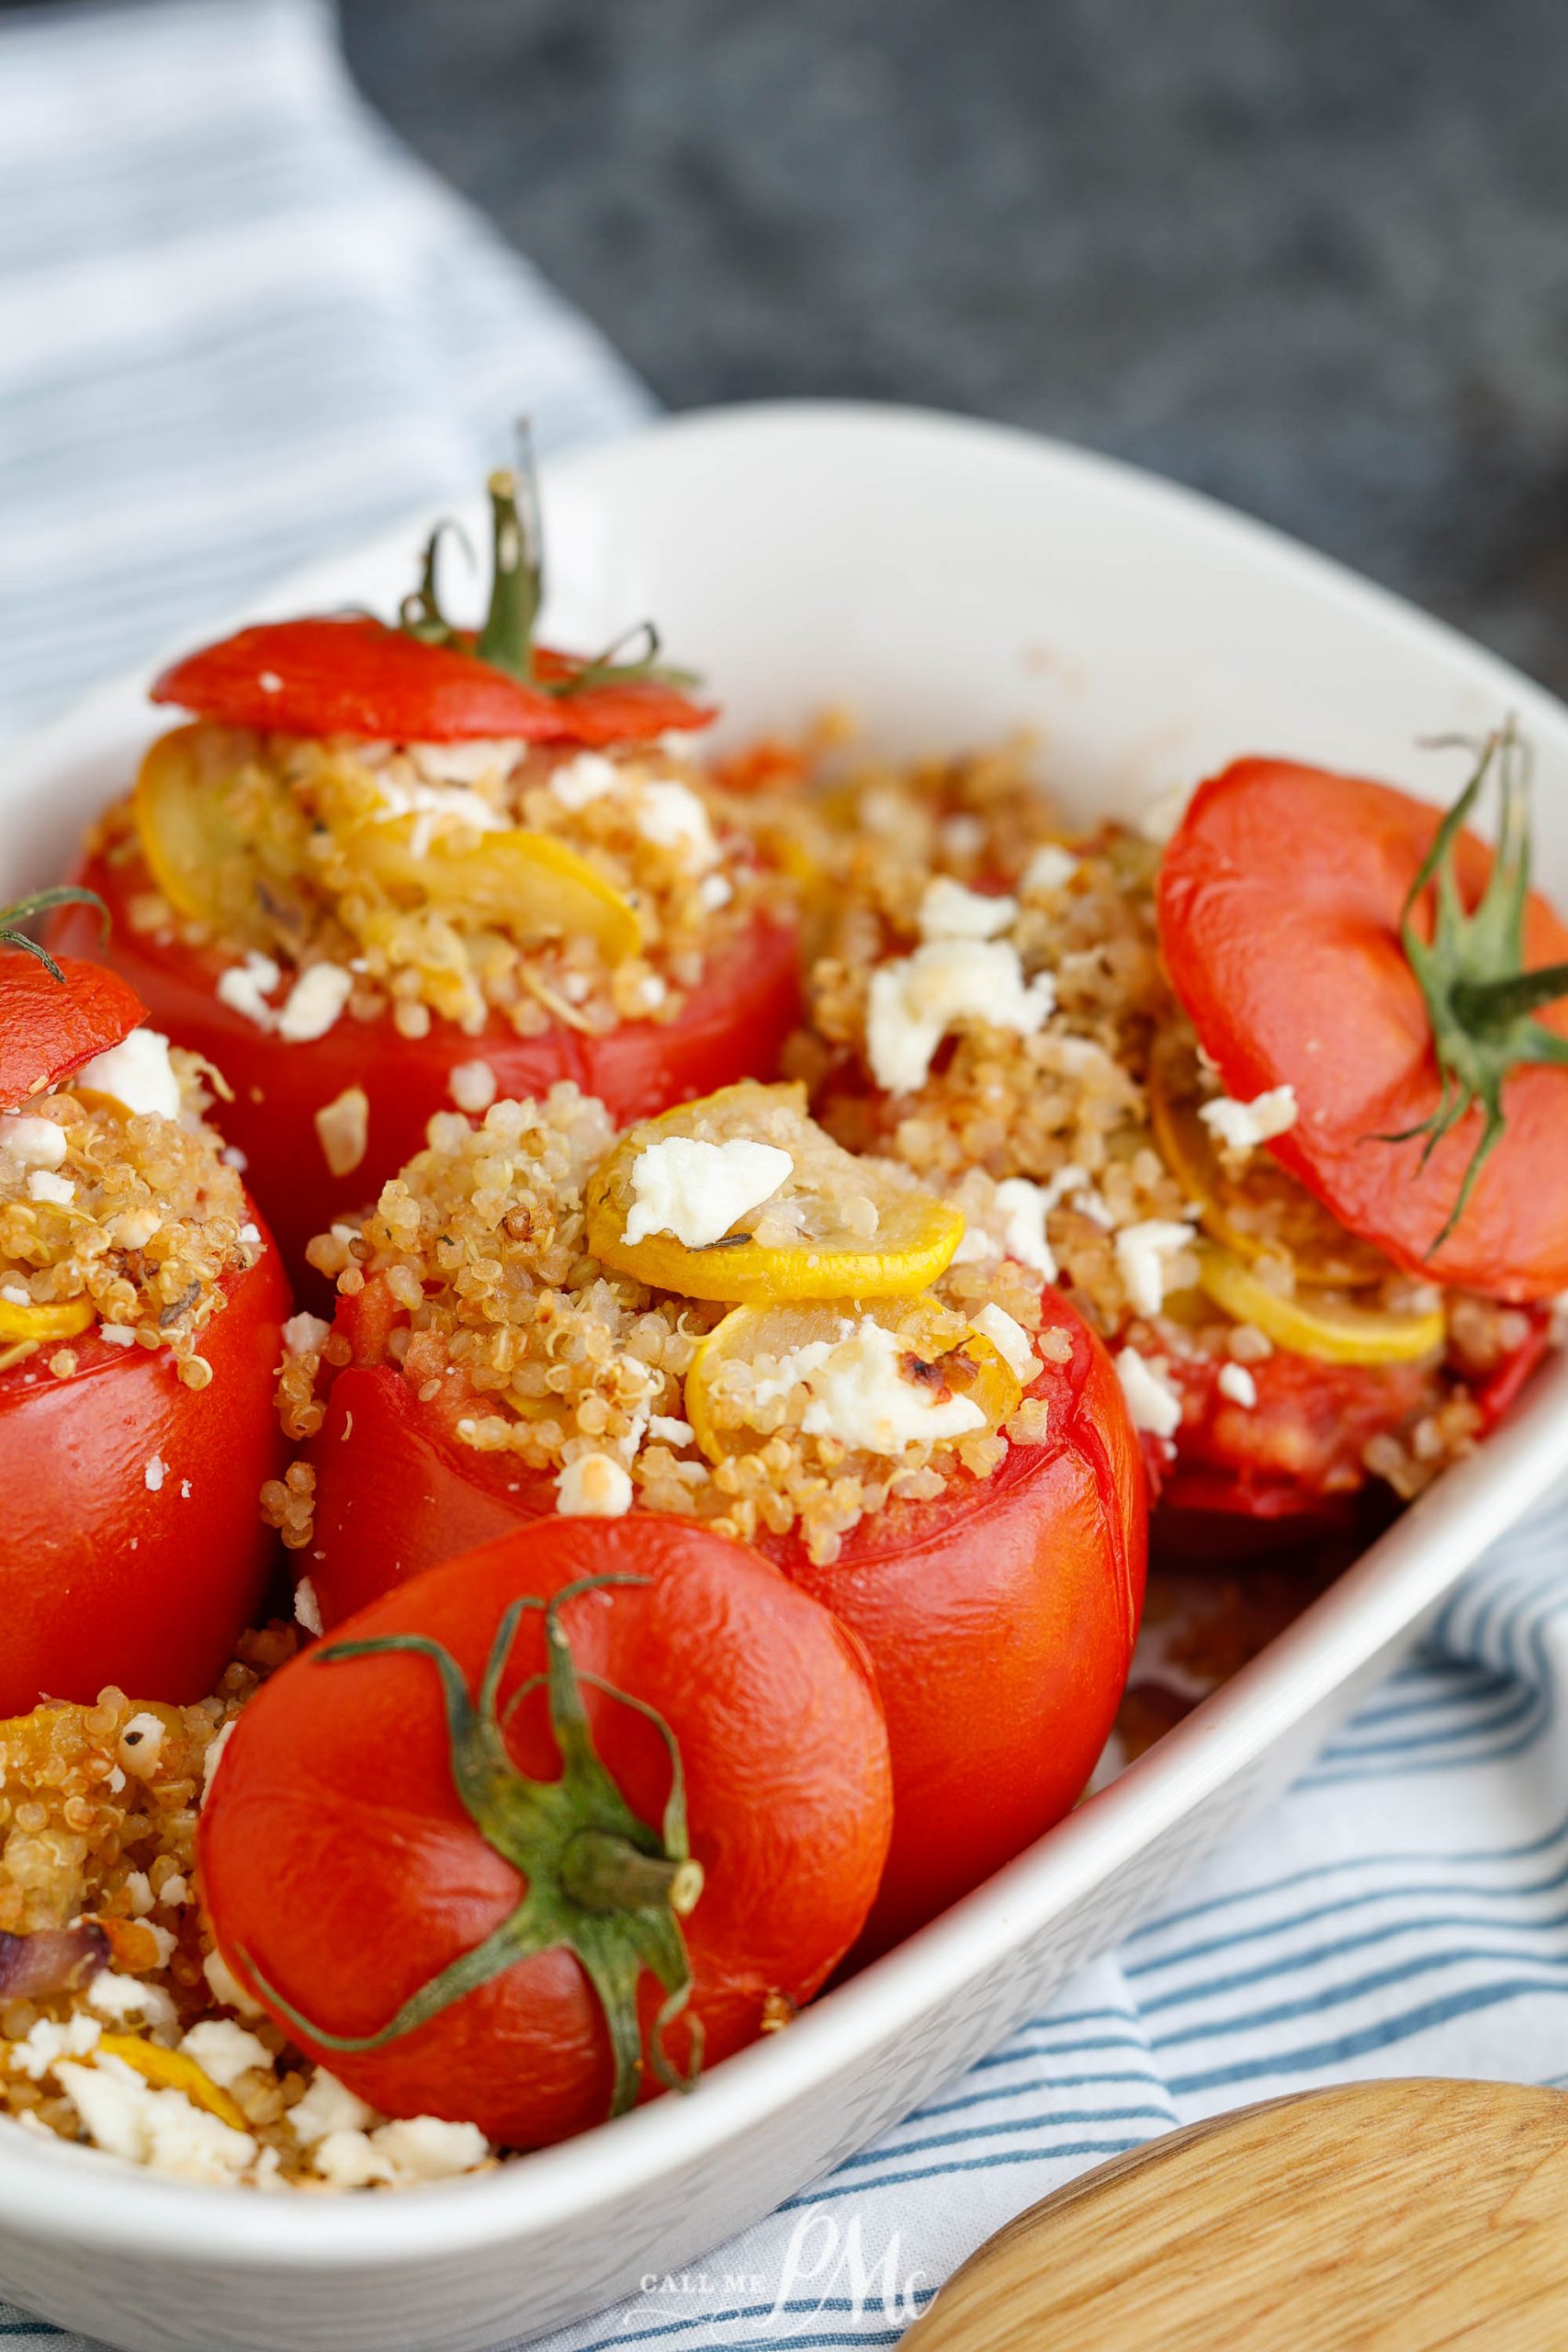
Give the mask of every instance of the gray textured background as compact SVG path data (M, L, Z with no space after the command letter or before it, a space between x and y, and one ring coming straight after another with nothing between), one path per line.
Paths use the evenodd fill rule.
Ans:
M1561 689L1568 687L1568 18L1562 0L341 0L349 58L364 89L417 149L479 204L606 329L671 405L773 394L841 393L926 402L1010 419L1102 447L1213 491L1352 562L1472 629Z

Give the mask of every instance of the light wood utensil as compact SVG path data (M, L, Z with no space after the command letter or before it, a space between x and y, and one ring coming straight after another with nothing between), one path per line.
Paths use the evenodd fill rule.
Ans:
M1568 2094L1494 2083L1412 2079L1342 2086L1232 2111L1108 2163L1034 2206L991 2238L955 2274L906 2338L901 2352L1562 2352L1568 2344Z

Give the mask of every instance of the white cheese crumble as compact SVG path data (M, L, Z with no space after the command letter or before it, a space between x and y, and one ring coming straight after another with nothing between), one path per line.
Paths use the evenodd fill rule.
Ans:
M132 1115L152 1114L167 1119L177 1119L181 1108L179 1085L170 1061L168 1037L144 1026L132 1030L119 1044L90 1060L73 1074L72 1084L97 1091L118 1101Z
M14 1283L0 1283L0 1299L8 1304L28 1307L32 1303L30 1292L23 1285Z
M1009 942L971 939L929 940L908 957L884 964L872 975L867 1014L867 1054L876 1083L891 1093L913 1092L925 1082L936 1050L950 1028L968 1018L1024 1035L1037 1035L1055 1007L1055 984L1043 972L1026 984L1018 950Z
M53 1120L37 1116L6 1114L0 1117L0 1147L28 1168L57 1169L65 1156L66 1139L63 1128Z
M409 845L414 857L424 857L436 835L462 828L482 832L504 830L508 821L487 800L465 784L400 776L383 771L378 779L380 797L373 820L381 824L410 815L415 820L410 830ZM467 752L476 748L466 744L423 749ZM494 767L493 759L474 772L481 775Z
M296 1586L294 1597L294 1617L306 1632L318 1637L323 1633L323 1625L319 1601L312 1580L309 1576L303 1576Z
M377 2151L392 2165L394 2177L401 2181L447 2178L470 2170L486 2160L491 2150L483 2133L473 2123L451 2121L430 2116L389 2120L370 2135Z
M104 1969L95 1977L86 1991L85 2002L99 2017L116 2023L141 2019L155 2030L176 2023L178 2016L172 1999L161 1985Z
M694 1442L694 1431L690 1422L677 1417L659 1414L651 1416L648 1425L648 1436L651 1441L676 1448L684 1447Z
M35 1169L29 1174L28 1182L28 1195L33 1201L64 1206L74 1199L75 1188L73 1182L45 1169Z
M167 1472L167 1465L155 1453L145 1464L143 1469L143 1481L148 1491L156 1493L162 1490Z
M1123 1227L1114 1234L1114 1250L1119 1272L1134 1311L1148 1317L1159 1314L1167 1293L1170 1261L1190 1249L1196 1236L1193 1226L1170 1220L1147 1219Z
M1258 1399L1257 1384L1250 1371L1242 1363L1228 1362L1221 1368L1216 1384L1220 1393L1243 1408L1250 1409L1256 1406Z
M576 813L617 786L621 779L616 764L600 753L585 750L553 770L547 786L552 794L569 812Z
M428 784L472 785L490 774L502 778L509 775L527 748L522 739L475 739L442 743L408 742L403 748L405 756L420 776Z
M1123 1347L1115 1357L1115 1366L1134 1427L1162 1438L1173 1438L1182 1420L1182 1401L1159 1373L1132 1347Z
M734 886L728 876L720 873L710 873L704 877L698 887L698 901L706 911L715 912L726 906L734 896Z
M806 1434L834 1435L849 1446L881 1455L897 1456L910 1443L937 1443L985 1426L985 1412L973 1399L957 1395L941 1399L908 1378L901 1368L906 1348L898 1335L866 1317L857 1325L840 1323L839 1338L808 1342L782 1358L775 1379L760 1382L753 1392L758 1404L772 1402L802 1384L809 1396L799 1425Z
M206 1954L203 1962L203 1973L213 1996L223 2006L247 2017L261 2018L264 2013L261 2007L240 1984L220 1952L214 1948Z
M162 1718L150 1710L142 1710L130 1718L121 1734L118 1745L122 1760L141 1777L148 1777L157 1767L165 1734L165 1726ZM159 1464L158 1481L161 1486L163 1464Z
M62 2058L85 2056L95 2049L103 2030L97 2020L78 2013L61 2023L44 2017L35 2020L25 2039L9 2046L9 2065L37 2082Z
M1019 1323L995 1302L988 1302L971 1317L972 1328L993 1345L1015 1376L1027 1386L1038 1375L1040 1365L1030 1336Z
M1009 929L1019 911L1016 899L1009 896L988 895L971 890L949 876L939 876L929 882L919 908L919 923L922 939L990 939Z
M362 2131L374 2121L376 2111L323 2067L318 2067L299 2101L288 2112L288 2120L301 2146L310 2147L333 2132Z
M650 1235L667 1231L687 1248L704 1248L720 1239L742 1215L771 1198L794 1170L792 1156L779 1147L735 1137L719 1144L675 1136L645 1148L633 1163L630 1177L633 1204L625 1229L625 1240L630 1245Z
M229 967L219 976L215 992L220 1001L263 1029L271 1029L276 1013L268 999L281 980L281 968L272 957L252 951L239 963Z
M104 1323L99 1325L97 1337L106 1343L123 1348L135 1344L137 1334L134 1327Z
M1032 855L1021 876L1020 888L1022 895L1052 893L1065 888L1077 872L1081 860L1058 843L1047 842L1040 846Z
M153 2086L118 2059L99 2057L92 2066L62 2062L55 2069L57 2082L72 2101L94 2143L108 2153L186 2179L210 2182L231 2181L246 2171L258 2156L257 2141L197 2108L181 2091Z
M314 1042L334 1027L354 989L353 975L346 969L328 960L310 966L295 983L276 1020L277 1034L288 1043Z
M325 1318L302 1309L288 1317L280 1328L285 1349L290 1356L299 1356L319 1351L330 1334L332 1326Z
M498 1085L496 1073L489 1063L480 1058L453 1066L448 1076L448 1087L453 1100L458 1109L468 1114L477 1116L483 1114L496 1099Z
M561 1515L614 1518L626 1514L632 1502L632 1482L626 1468L604 1453L590 1452L563 1465L557 1477L558 1510Z
M660 847L681 854L687 864L701 871L716 865L720 854L705 805L688 786L671 779L643 783L636 800L636 826L644 839Z
M1243 1154L1283 1133L1296 1123L1300 1112L1292 1085L1286 1083L1259 1094L1247 1102L1223 1095L1201 1104L1198 1114L1219 1146L1231 1152Z
M995 1194L996 1206L1004 1220L1003 1239L1006 1255L1037 1272L1047 1281L1055 1281L1058 1270L1046 1231L1046 1219L1055 1203L1050 1192L1023 1178L1011 1178L998 1184Z
M191 2058L218 2087L228 2091L243 2074L255 2069L271 2070L271 2054L257 2036L230 2019L212 2018L199 2021L185 2034L178 2047L182 2052Z

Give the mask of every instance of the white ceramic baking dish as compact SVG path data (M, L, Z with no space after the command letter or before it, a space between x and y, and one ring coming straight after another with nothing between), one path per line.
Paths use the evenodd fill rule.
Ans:
M1031 727L1051 783L1078 811L1129 811L1239 752L1276 750L1387 776L1440 797L1457 778L1416 739L1517 715L1537 749L1540 872L1568 900L1568 712L1491 658L1332 566L1193 496L1081 453L999 429L883 409L785 405L689 417L558 464L547 482L554 628L564 641L593 645L643 613L657 615L671 651L702 666L726 704L728 738L796 722L829 700L852 705L872 740L898 751L978 744ZM1568 1464L1568 1368L1553 1363L1508 1425L1418 1505L1288 1633L1139 1763L980 1892L769 2042L716 2070L698 2090L481 2178L389 2197L273 2199L168 2183L0 2124L0 2292L65 2324L128 2347L404 2352L489 2346L586 2312L715 2245L866 2142L1008 2030L1077 1964L1112 1941L1285 1779L1416 1631L1460 1572ZM135 680L103 692L0 766L0 885L33 885L57 873L80 820L120 787L153 723ZM389 610L408 581L413 526L265 600L274 614L363 600Z

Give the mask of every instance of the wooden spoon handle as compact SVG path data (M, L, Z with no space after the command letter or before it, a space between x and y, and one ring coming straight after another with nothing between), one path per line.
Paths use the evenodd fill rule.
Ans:
M964 2265L904 2340L905 2352L1560 2352L1568 2345L1568 2095L1495 2083L1406 2080L1346 2086L1240 2109L1174 2133L1100 2166L1017 2217Z

